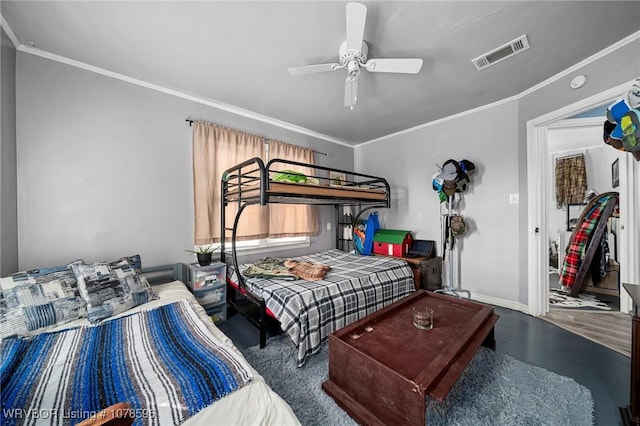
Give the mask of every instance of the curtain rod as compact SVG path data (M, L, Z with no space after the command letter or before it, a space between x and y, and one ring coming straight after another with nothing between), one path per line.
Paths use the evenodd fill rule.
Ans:
M571 154L564 156L560 157L556 157L555 159L556 161L564 159L567 159L575 157L584 157L584 153L580 152L582 153Z
M320 155L329 156L329 154L327 153L322 152L315 150L312 149L312 152ZM189 119L185 119L186 122L188 122L190 127L192 126L192 123L196 120ZM268 138L264 138L263 136L263 139L268 140Z

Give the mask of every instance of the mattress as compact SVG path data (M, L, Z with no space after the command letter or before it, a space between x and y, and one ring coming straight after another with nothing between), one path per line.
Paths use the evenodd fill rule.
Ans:
M188 426L211 425L295 425L300 424L290 407L283 399L270 389L264 380L252 367L253 378L249 384L216 401L181 423ZM229 338L220 331L207 315L204 309L197 303L195 298L182 282L176 281L151 287L159 298L113 317L114 318L184 300L189 300L197 314L209 331L230 350L242 358L242 355ZM52 330L61 330L82 325L89 325L87 319L82 319L57 327Z
M276 182L270 181L266 193L268 194L270 203L309 204L333 204L363 202L386 202L387 198L387 194L384 189L378 187L372 188L361 186L334 186ZM261 187L257 184L252 185L247 185L242 187L242 195L236 188L227 192L227 201L236 201L241 197L243 201L250 203L254 203L259 201L260 197Z
M280 322L282 330L288 335L297 350L297 362L299 366L303 365L308 356L318 352L330 333L348 325L410 294L415 291L413 272L404 260L390 257L357 255L333 249L292 259L331 266L323 280L314 281L253 278L245 279L248 290L253 294L264 299L268 310ZM237 278L232 267L230 271L229 281L237 282ZM248 265L241 265L239 271L244 271Z

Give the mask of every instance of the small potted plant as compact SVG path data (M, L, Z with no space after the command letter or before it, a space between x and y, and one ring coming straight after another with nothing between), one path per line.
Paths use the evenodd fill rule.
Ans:
M214 252L219 248L217 247L213 248L213 244L206 246L201 246L195 250L185 250L185 251L196 255L198 262L199 266L206 266L212 263L212 256Z

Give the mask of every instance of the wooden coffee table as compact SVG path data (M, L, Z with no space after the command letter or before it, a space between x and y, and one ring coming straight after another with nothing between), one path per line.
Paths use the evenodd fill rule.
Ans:
M329 378L321 387L358 423L368 425L425 425L426 396L430 396L442 402L477 350L482 345L495 349L494 326L498 318L490 306L451 296L420 290L405 298L329 335ZM413 324L412 308L416 305L426 305L434 310L434 328L430 330L417 329Z

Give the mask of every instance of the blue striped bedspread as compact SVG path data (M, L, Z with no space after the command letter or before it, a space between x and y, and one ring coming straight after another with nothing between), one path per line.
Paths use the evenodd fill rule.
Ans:
M216 338L207 328L188 301L181 301L120 318L106 321L94 326L85 326L18 339L5 339L0 347L0 372L1 424L75 424L108 406L125 401L130 403L138 425L178 425L207 406L251 381L252 373L245 361Z

